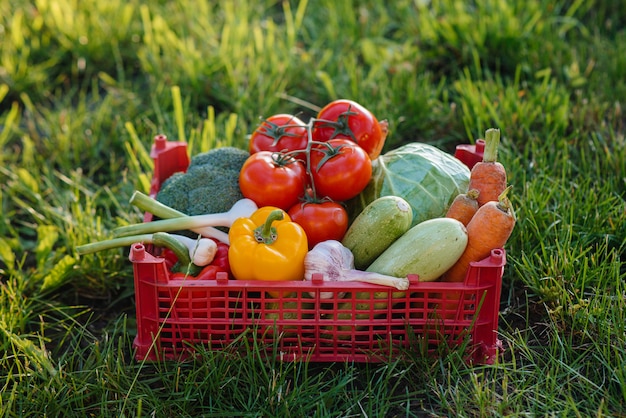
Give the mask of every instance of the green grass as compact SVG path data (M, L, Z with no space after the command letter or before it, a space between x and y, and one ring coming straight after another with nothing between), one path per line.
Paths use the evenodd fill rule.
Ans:
M626 416L626 144L625 139L626 55L626 15L620 3L607 0L535 1L334 1L328 0L207 2L178 0L169 2L40 0L32 2L0 2L0 410L6 416ZM505 348L494 364L469 367L455 351L436 358L413 357L381 364L326 364L286 363L258 356L258 347L251 346L247 357L235 350L201 351L193 362L144 363L133 360L132 339L136 330L131 265L121 249L78 258L74 246L108 236L113 228L142 218L127 202L134 189L146 190L153 169L148 150L155 134L188 141L192 153L224 145L242 146L262 116L300 111L305 119L329 101L341 97L355 99L391 124L386 151L410 141L425 141L452 152L456 144L473 142L492 126L502 129L501 160L508 170L519 222L508 244L498 332Z

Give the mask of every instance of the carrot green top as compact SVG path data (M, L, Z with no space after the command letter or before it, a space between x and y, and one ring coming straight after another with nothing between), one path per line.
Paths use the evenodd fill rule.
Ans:
M500 129L491 128L485 131L485 146L483 156L483 162L496 162L497 160L498 149L500 141Z
M518 220L517 219L514 209L508 197L508 194L512 187L510 184L498 197L498 201L496 205L499 209L506 213L510 214L514 221Z

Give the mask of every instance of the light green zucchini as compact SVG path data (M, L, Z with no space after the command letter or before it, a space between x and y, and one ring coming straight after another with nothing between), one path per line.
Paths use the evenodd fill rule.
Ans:
M417 274L420 281L434 281L450 268L461 256L467 245L468 239L466 229L462 223L456 219L440 217L424 221L411 228L380 255L366 270L397 277L405 277L409 274Z
M356 218L348 229L341 243L354 254L354 265L356 269L364 270L396 240L410 229L413 218L412 208L406 200L397 196L383 196L370 203Z

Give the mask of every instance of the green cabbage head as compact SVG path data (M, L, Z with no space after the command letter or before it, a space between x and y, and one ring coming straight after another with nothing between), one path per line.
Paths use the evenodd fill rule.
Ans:
M467 193L470 171L466 165L453 156L429 144L414 142L401 146L382 155L372 162L373 166L372 178L367 186L359 195L347 202L348 211L352 221L369 203L382 196L393 195L401 197L409 203L413 210L413 226L421 222L432 218L444 216L453 199L460 193Z

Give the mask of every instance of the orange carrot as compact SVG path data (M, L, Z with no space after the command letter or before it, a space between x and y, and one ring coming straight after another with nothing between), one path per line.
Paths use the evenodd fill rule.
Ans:
M479 190L478 202L480 207L489 201L497 201L499 195L507 188L507 176L506 171L502 164L497 160L498 148L500 140L500 129L487 129L485 136L485 147L482 162L476 163L470 172L469 189L475 189Z
M463 282L471 262L479 261L489 256L491 250L503 247L512 233L516 220L515 214L510 201L507 196L510 186L503 191L496 201L491 201L480 207L472 219L466 227L468 236L468 243L465 250L457 262L442 276L442 281L453 282Z
M480 192L476 189L472 189L465 193L458 194L453 201L447 211L445 217L456 219L463 223L463 225L467 226L479 207L477 199Z

